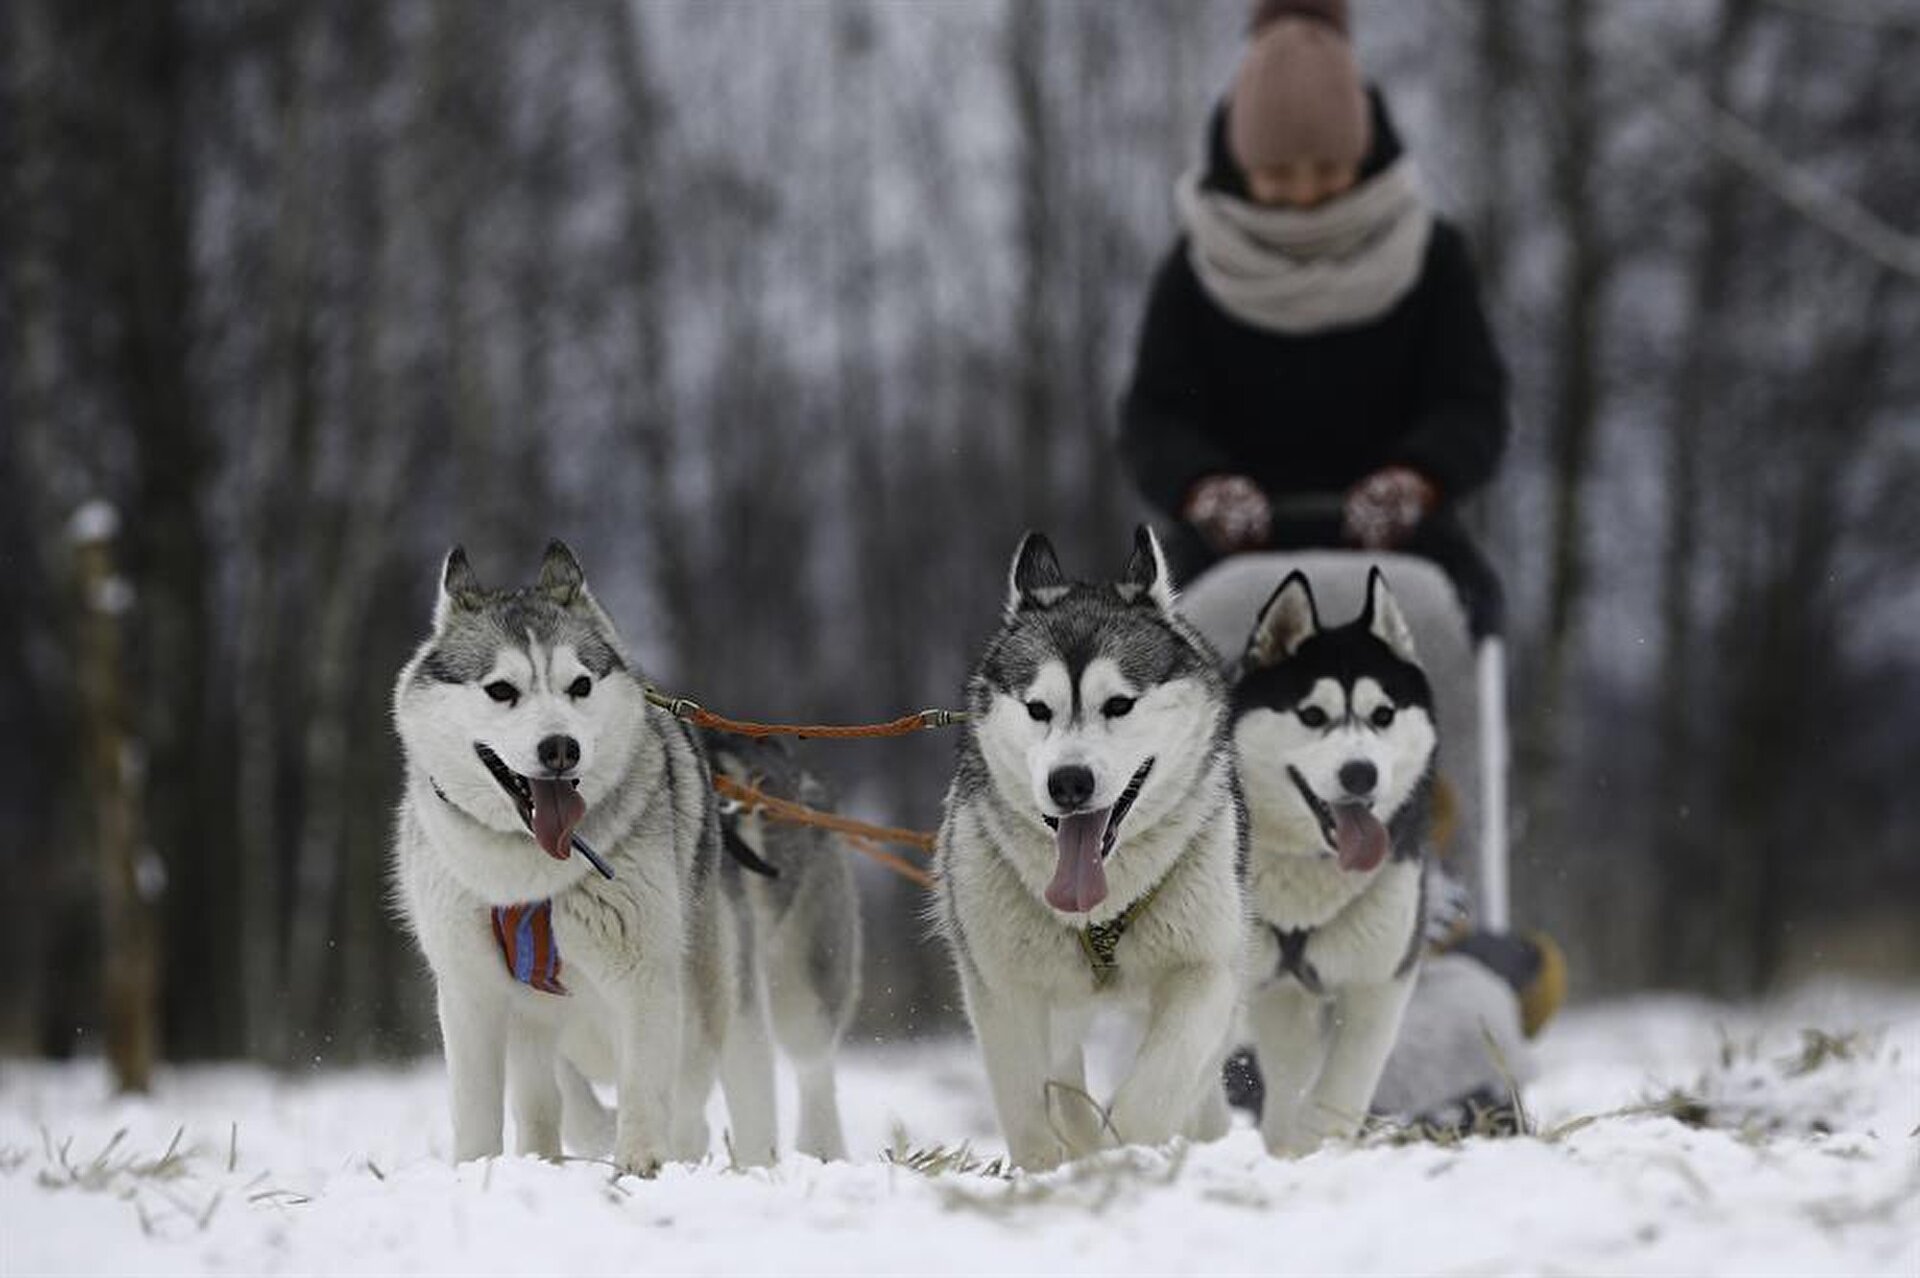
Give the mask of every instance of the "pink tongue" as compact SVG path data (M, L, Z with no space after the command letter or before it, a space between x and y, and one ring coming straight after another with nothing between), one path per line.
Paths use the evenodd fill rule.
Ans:
M1046 901L1061 912L1083 913L1097 906L1107 895L1108 889L1100 852L1103 837L1111 809L1104 808L1097 811L1078 813L1060 819L1056 832L1057 865L1055 874L1044 893Z
M585 814L586 806L572 782L543 779L529 779L533 798L532 831L539 845L552 857L564 860L571 854L571 832Z
M1336 804L1333 809L1336 820L1336 838L1338 861L1343 870L1364 872L1376 868L1385 858L1389 849L1389 838L1385 827L1366 809L1356 805Z

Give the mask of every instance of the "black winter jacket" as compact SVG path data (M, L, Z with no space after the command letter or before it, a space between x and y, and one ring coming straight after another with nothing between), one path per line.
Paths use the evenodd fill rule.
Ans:
M1302 335L1258 329L1231 316L1208 295L1189 263L1187 238L1181 237L1156 273L1141 334L1133 379L1122 404L1121 455L1147 501L1177 521L1192 484L1209 473L1246 473L1274 496L1338 493L1384 465L1407 465L1436 482L1444 506L1457 502L1489 479L1499 460L1507 435L1506 377L1478 300L1476 281L1463 238L1453 226L1436 218L1420 278L1408 295L1381 317L1355 326ZM1224 109L1212 120L1207 185L1245 196L1245 179L1226 150ZM1382 171L1402 150L1378 94L1373 95L1374 147L1362 170L1363 178Z

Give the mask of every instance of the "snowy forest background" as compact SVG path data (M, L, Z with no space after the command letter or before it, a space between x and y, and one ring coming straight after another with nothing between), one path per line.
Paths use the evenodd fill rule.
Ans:
M1237 57L1244 0L483 4L459 0L9 0L0 19L0 722L0 835L10 893L0 1054L97 1053L104 1024L156 1025L160 1055L330 1063L419 1052L435 1042L426 974L385 908L384 862L398 767L386 709L393 676L426 627L441 555L462 540L487 582L530 579L547 536L565 536L655 679L742 718L863 721L950 703L999 609L1005 561L1023 528L1046 527L1083 572L1117 570L1139 510L1110 444L1149 272L1172 238L1171 190ZM1818 971L1919 974L1920 510L1920 6L1895 0L1357 0L1356 38L1441 206L1468 229L1514 384L1515 436L1504 474L1476 514L1513 601L1517 923L1550 931L1571 954L1577 996L1657 984L1739 996ZM862 1032L883 1037L954 1027L942 958L922 942L911 886L863 868L870 931ZM952 742L808 746L858 816L933 826Z

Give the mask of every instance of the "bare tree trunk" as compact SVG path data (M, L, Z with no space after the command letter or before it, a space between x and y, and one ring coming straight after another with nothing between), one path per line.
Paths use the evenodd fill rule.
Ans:
M1732 654L1721 806L1728 826L1709 848L1717 895L1707 931L1718 943L1705 974L1720 993L1748 994L1768 987L1791 943L1787 934L1795 873L1805 873L1808 851L1830 838L1829 815L1809 797L1804 779L1821 774L1819 755L1843 726L1834 722L1829 694L1839 683L1844 604L1832 591L1850 499L1849 482L1883 401L1882 383L1899 340L1871 318L1850 335L1835 337L1786 409L1788 419L1820 425L1796 441L1790 505L1771 514L1785 517L1758 580L1750 582L1725 649ZM1894 285L1892 273L1882 271L1860 291L1859 316L1884 317Z
M1060 182L1054 135L1057 127L1047 101L1049 12L1047 6L1015 2L1008 9L1003 43L1019 147L1017 173L1019 283L1014 321L1016 398L1011 456L1019 478L1020 518L1030 528L1052 523L1056 494L1052 384L1059 361L1053 305L1053 284L1061 254L1055 232Z
M334 832L343 866L339 1008L335 1018L338 1042L351 1057L372 1052L376 1024L393 968L384 877L389 833L386 821L368 822L366 795L385 793L398 771L398 756L383 723L389 693L385 682L358 678L360 635L375 622L374 603L379 597L382 565L390 561L390 531L402 520L408 492L418 487L422 446L417 435L400 427L391 375L382 358L395 305L388 274L389 221L381 190L381 173L390 147L377 129L367 128L353 151L359 158L345 184L344 211L356 246L355 293L345 352L349 388L345 413L353 456L366 459L347 512L346 545L334 602L348 649L336 695L341 739L355 744L339 762L332 792L316 791L313 798L339 814ZM387 9L372 5L352 11L344 38L360 92L372 100L386 88L392 55ZM541 438L529 420L518 436L531 446ZM531 491L540 491L538 464L525 464Z
M620 133L625 219L624 283L634 309L634 346L630 380L630 439L636 458L630 503L642 527L658 603L655 618L665 649L677 655L690 650L689 620L698 616L699 588L679 519L680 497L674 483L675 429L669 383L660 171L663 112L648 71L643 26L632 4L605 5L606 35L625 126Z
M1557 376L1549 422L1553 521L1549 539L1548 606L1540 679L1523 751L1524 792L1532 794L1550 838L1560 805L1558 772L1568 718L1575 708L1569 682L1576 663L1581 611L1588 585L1585 503L1601 401L1598 363L1604 286L1610 265L1602 236L1596 192L1599 116L1590 33L1591 0L1559 0L1561 115L1551 174L1554 214L1566 240L1561 277L1562 311L1557 343Z
M911 578L909 521L917 515L898 495L910 468L890 463L898 433L887 417L880 377L880 269L874 216L876 163L875 116L884 64L876 53L875 14L866 0L837 7L834 38L834 151L838 200L834 246L840 276L833 300L836 332L835 417L849 448L847 508L863 512L854 532L863 581L903 582ZM915 618L899 611L890 616L880 609L864 615L864 642L870 650L865 687L888 705L910 695L914 685ZM895 785L887 793L897 797L902 793Z
M280 168L270 263L266 401L246 445L241 575L236 630L237 742L234 797L241 852L238 864L241 902L239 958L246 996L247 1053L265 1059L286 1059L289 1043L282 880L286 856L280 824L280 770L285 756L283 635L301 631L300 619L284 617L284 609L301 606L304 596L284 591L295 530L311 527L302 514L312 477L317 415L313 199L307 176L313 159L307 144L309 89L304 63L309 27L297 22L288 34L278 69L284 101L278 150Z
M360 800L353 787L356 742L348 729L353 720L353 699L362 671L359 648L388 534L415 466L416 436L393 429L378 413L369 413L353 452L367 460L356 486L362 501L346 513L333 573L320 599L318 615L306 651L313 670L303 754L308 801L297 857L298 900L289 947L292 960L288 1001L294 1026L320 1037L339 1019L327 1009L328 996L346 987L352 968L329 941L356 911L350 904L343 913L340 889L347 866L357 870L350 881L371 896L376 875L369 873L363 848L357 858L345 842L349 813Z
M1732 285L1739 247L1735 232L1741 192L1737 170L1716 152L1707 153L1700 237L1690 262L1687 343L1675 373L1663 432L1666 443L1667 523L1661 573L1662 662L1659 680L1654 809L1654 863L1662 880L1654 974L1665 982L1681 982L1704 970L1710 958L1702 929L1687 923L1711 912L1716 887L1714 839L1703 831L1708 815L1701 784L1708 774L1694 726L1698 696L1694 661L1700 509L1707 496L1700 481L1701 421L1705 417L1732 305ZM1714 102L1724 105L1753 12L1753 0L1729 0L1723 5L1706 73L1706 90Z
M88 794L93 814L101 929L105 1042L116 1085L120 1091L147 1092L158 1052L160 968L157 865L144 847L142 799L144 756L134 725L121 625L131 599L128 584L119 576L113 554L118 518L110 506L84 507L73 520L73 541L78 571L80 631L76 640Z
M5 96L0 105L0 143L8 157L0 197L0 244L6 244L0 288L0 405L8 415L0 431L0 544L9 547L7 570L0 573L0 664L13 674L0 682L0 718L9 728L0 738L0 772L14 779L27 774L32 759L67 759L74 750L70 669L35 672L34 653L64 652L64 618L57 601L67 590L35 530L57 524L56 485L45 450L53 431L59 360L55 172L58 153L51 102L58 59L44 0L19 0L0 21L0 58ZM0 940L0 964L16 976L14 993L0 1005L0 1055L30 1055L51 1045L39 1040L45 1010L60 1005L74 968L49 954L70 914L86 899L89 869L66 857L30 853L59 844L61 811L71 777L61 786L23 787L15 801L0 806L0 845L28 852L11 860L9 894L30 906L14 910Z
M388 300L383 271L387 235L379 203L378 144L359 148L364 162L347 187L346 208L362 260L362 288L344 353L352 390L340 413L345 455L354 463L318 530L313 615L302 651L310 676L300 753L305 796L296 857L287 1001L293 1026L316 1042L334 1038L347 1053L363 1047L375 976L365 970L377 949L368 943L367 912L378 901L379 848L350 844L351 814L364 799L355 785L371 747L352 732L363 678L360 649L391 533L429 437L394 422L388 381L377 360ZM455 440L467 439L470 512L484 515L504 487L492 480L492 401L479 365L465 291L460 287L470 250L464 233L443 238L443 287L451 330L443 368L454 403ZM376 8L358 13L346 37L348 58L369 97L377 93L388 58L384 19ZM472 190L468 156L455 155L438 174L435 215L444 231ZM459 90L451 77L481 73L482 63L459 65L443 47L434 85L436 119L443 127ZM453 10L439 10L436 30L460 19ZM463 36L485 43L484 33Z
M114 375L133 443L135 505L129 516L143 534L127 551L142 621L142 686L150 691L142 716L149 750L148 807L153 842L168 870L172 976L168 989L168 1023L179 1049L220 1054L237 1048L242 999L228 938L238 924L230 804L223 779L232 763L227 751L214 748L205 677L219 643L210 616L211 563L202 504L214 463L212 442L189 376L189 333L195 312L186 126L190 50L186 17L179 0L156 0L83 19L105 24L101 93L107 94L114 187L107 216L118 220L101 237L115 313Z
M1074 316L1070 339L1074 345L1074 375L1070 386L1080 444L1062 498L1077 488L1084 496L1084 512L1077 521L1090 538L1094 555L1119 558L1121 513L1127 482L1119 467L1115 436L1116 379L1109 369L1116 309L1111 303L1113 279L1125 269L1125 247L1113 192L1118 184L1120 139L1104 126L1115 114L1118 51L1113 11L1101 5L1071 10L1078 29L1079 88L1075 96L1078 172L1071 212L1080 233L1070 241L1076 246Z
M1510 191L1506 177L1511 135L1511 109L1520 78L1521 56L1516 37L1513 0L1482 0L1476 5L1474 129L1479 154L1473 222L1475 258L1483 293L1491 301L1502 296L1505 282L1510 221Z

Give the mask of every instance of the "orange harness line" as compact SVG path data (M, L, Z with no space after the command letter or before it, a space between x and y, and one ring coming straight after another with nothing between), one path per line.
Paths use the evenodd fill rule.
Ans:
M841 835L855 850L921 886L931 888L933 879L926 870L874 845L879 842L901 843L931 854L935 839L931 833L873 825L813 809L793 801L779 798L724 776L714 775L714 790L749 809L786 823L827 829ZM643 691L648 702L698 727L757 739L775 736L791 736L801 739L855 739L896 737L927 729L962 725L971 717L967 712L933 708L878 724L856 725L785 725L736 720L711 712L690 699L672 696L648 684Z
M853 739L903 736L919 730L960 725L968 720L967 712L942 709L930 709L882 723L862 725L785 725L736 720L709 711L690 699L674 697L648 685L644 693L650 703L700 727L746 737L793 736L800 739Z
M923 887L931 888L933 879L925 869L877 846L879 842L897 843L931 853L936 838L932 833L870 824L824 812L793 801L772 796L732 778L715 774L713 784L715 791L751 811L760 811L769 818L791 824L821 828L839 834L857 851Z

